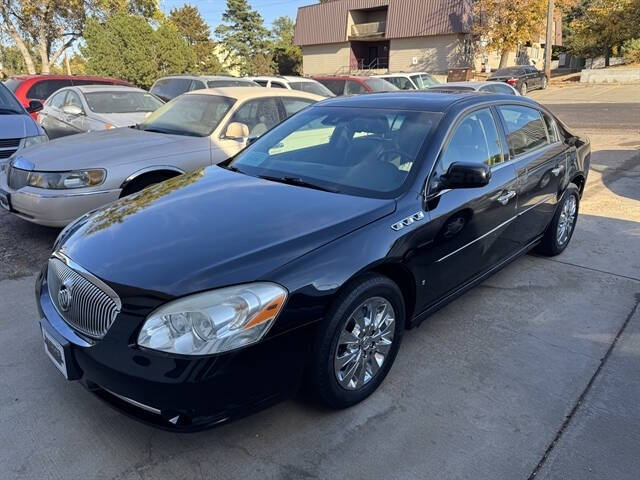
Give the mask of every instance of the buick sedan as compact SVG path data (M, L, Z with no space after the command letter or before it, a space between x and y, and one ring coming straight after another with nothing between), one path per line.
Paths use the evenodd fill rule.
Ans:
M76 220L59 235L54 252L37 281L36 293L45 352L67 380L76 380L115 408L158 427L181 431L210 427L271 404L304 383L314 399L336 409L356 405L378 389L392 367L405 330L421 323L427 316L532 248L545 255L559 255L571 241L590 161L590 142L573 134L545 108L526 98L489 94L392 93L326 100L294 115L227 162L171 179Z

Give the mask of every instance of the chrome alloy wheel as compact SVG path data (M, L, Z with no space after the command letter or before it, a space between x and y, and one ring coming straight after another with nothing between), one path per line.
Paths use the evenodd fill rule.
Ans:
M348 390L357 390L370 382L380 370L390 351L394 340L395 324L395 310L389 301L381 297L372 297L367 299L353 311L340 335L336 349L334 360L334 369L337 380L342 387Z
M557 242L559 246L563 246L569 239L576 220L577 208L577 203L575 195L570 195L568 199L563 204L557 228Z

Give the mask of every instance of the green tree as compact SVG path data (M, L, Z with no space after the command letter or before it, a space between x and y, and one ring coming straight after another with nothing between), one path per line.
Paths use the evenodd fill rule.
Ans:
M227 8L222 17L223 23L216 28L215 32L224 48L226 57L224 63L239 69L242 74L254 74L254 60L258 55L268 55L268 40L269 32L265 27L261 15L250 7L247 0L227 0Z
M174 25L163 22L155 31L146 19L140 16L123 13L116 13L103 24L94 19L90 19L84 33L85 46L80 49L86 60L86 73L113 76L124 79L144 88L149 88L155 79L160 75L171 73L184 73L192 68L195 58L189 46L179 33Z
M273 56L278 72L282 75L296 75L300 74L302 65L302 49L293 43L294 37L295 23L289 16L283 16L278 18L273 22L272 35L274 38L272 45Z
M209 27L202 17L197 7L186 4L184 6L171 10L168 21L175 25L179 32L192 49L195 56L195 72L212 73L220 72L222 68L218 59L215 53L215 45L211 38L211 33Z
M40 72L48 73L65 52L69 48L81 37L87 21L92 16L102 18L120 11L134 12L139 14L150 15L157 11L156 0L0 0L0 32L9 36L22 55L28 73L36 73L36 56L28 46L32 44L40 59Z
M170 74L184 73L190 71L196 63L196 57L193 50L187 43L181 35L177 28L171 22L163 22L153 33L153 43L152 47L155 52L155 57L157 65L157 72L159 76Z
M605 59L605 65L609 66L609 59L614 49L620 51L622 46L627 40L640 36L640 0L591 0L583 5L571 21L569 25L571 34L568 42L570 50L579 55L590 56L603 55Z

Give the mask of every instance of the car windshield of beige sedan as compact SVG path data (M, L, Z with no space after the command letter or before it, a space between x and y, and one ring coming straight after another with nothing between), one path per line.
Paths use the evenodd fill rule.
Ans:
M259 139L235 158L226 168L246 174L284 183L342 193L380 198L393 197L403 185L416 164L425 141L441 118L441 113L363 108L312 107L294 116Z
M159 108L136 127L140 130L150 132L199 137L208 136L215 130L237 100L228 97L213 95L190 94L180 96Z

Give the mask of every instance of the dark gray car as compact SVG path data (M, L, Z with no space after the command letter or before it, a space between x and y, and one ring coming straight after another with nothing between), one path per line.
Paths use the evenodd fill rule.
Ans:
M115 128L132 126L141 122L147 115L163 105L163 101L147 91L133 87L119 86L92 85L63 88L59 90L50 97L38 118L39 123L51 139L57 138L73 134L104 130Z
M163 100L167 102L180 95L189 91L211 88L246 87L255 87L259 85L250 79L219 75L175 75L157 79L149 90Z

